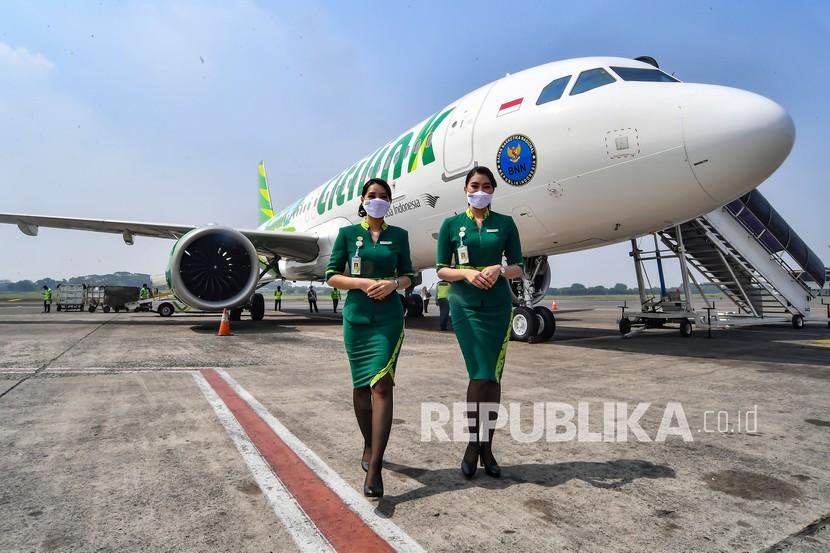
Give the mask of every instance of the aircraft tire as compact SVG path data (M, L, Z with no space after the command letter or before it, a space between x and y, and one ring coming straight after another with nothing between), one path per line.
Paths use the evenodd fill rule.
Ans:
M411 294L405 298L406 316L412 318L423 317L423 303L422 299L419 295Z
M531 342L536 343L548 341L554 335L556 328L556 321L553 312L547 307L539 305L533 308L534 313L536 314L537 322L537 332L535 336L531 338Z
M513 309L513 318L511 324L511 340L527 342L537 334L538 323L536 315L532 309L524 306L520 306Z
M260 321L264 318L265 308L265 304L263 295L259 293L255 293L252 298L250 310L252 320L256 321Z

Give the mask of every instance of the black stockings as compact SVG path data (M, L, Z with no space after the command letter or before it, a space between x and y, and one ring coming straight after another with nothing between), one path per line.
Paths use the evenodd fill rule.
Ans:
M363 460L369 461L369 469L367 477L368 484L374 486L381 482L381 472L383 456L387 445L391 429L393 414L393 384L392 377L387 374L371 387L358 388L353 390L354 411L364 440Z
M500 383L488 380L470 380L467 391L467 402L471 409L468 414L471 425L469 429L471 437L464 455L464 461L473 464L478 464L478 458L480 454L484 462L490 464L495 462L491 446L494 434L493 424L490 428L486 440L479 440L479 407L482 402L492 404L491 408L495 408L500 401L501 388ZM496 421L498 412L490 411L489 416L491 421Z

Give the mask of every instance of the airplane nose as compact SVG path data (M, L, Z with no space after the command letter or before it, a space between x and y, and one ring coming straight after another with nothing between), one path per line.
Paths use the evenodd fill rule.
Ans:
M764 97L747 91L720 86L698 85L698 89L693 92L682 106L683 130L687 155L694 174L702 188L713 198L725 204L757 187L783 163L794 145L795 131L792 119L780 105Z

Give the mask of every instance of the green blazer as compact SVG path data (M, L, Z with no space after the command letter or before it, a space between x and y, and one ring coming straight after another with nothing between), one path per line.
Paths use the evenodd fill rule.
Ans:
M519 234L512 217L487 210L480 230L477 226L470 207L466 211L445 219L439 231L436 260L436 268L448 267L481 269L493 265L501 265L505 257L508 265L524 265ZM479 289L465 280L453 282L450 287L449 300L456 305L469 307L498 305L512 302L512 297L507 280L502 277L490 290ZM469 262L463 265L458 263L457 251L462 244L467 247Z
M404 229L384 223L378 241L374 244L366 220L361 223L343 227L339 231L333 246L325 277L327 281L333 274L375 279L392 279L404 276L413 276L408 233ZM403 307L398 293L392 293L382 300L371 299L361 290L349 290L343 312L344 320L358 324L367 324L384 320L403 317ZM358 253L362 266L359 275L352 275L351 270L351 260ZM359 240L363 245L358 247Z

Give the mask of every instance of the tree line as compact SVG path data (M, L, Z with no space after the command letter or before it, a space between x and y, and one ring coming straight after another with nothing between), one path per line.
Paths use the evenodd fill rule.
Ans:
M24 292L41 290L44 284L54 289L61 283L78 284L85 284L89 286L111 285L132 286L140 286L145 283L150 284L150 275L140 273L117 272L109 274L78 276L60 280L45 278L37 280L22 280L18 281L0 280L0 292ZM602 295L629 295L638 293L636 288L631 288L625 283L616 283L612 288L601 285L587 286L581 283L574 283L569 286L548 289L548 295L557 296ZM286 294L303 294L307 291L308 283L302 283L282 282L278 280L267 287L266 290L273 290L279 284ZM701 286L706 294L717 294L721 291L714 284L706 283ZM659 287L645 290L650 295L659 295ZM325 288L316 282L315 287L319 289ZM669 290L680 287L672 286Z
M0 292L24 292L41 290L44 285L54 289L61 284L85 284L89 286L114 285L139 287L143 284L151 285L151 278L149 274L121 272L100 275L99 274L79 276L59 280L48 277L33 281L29 280L12 281L6 280L0 281Z

